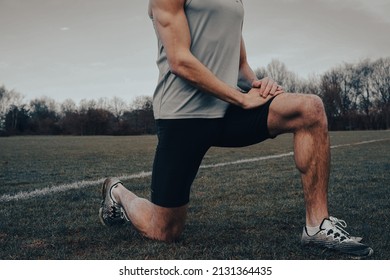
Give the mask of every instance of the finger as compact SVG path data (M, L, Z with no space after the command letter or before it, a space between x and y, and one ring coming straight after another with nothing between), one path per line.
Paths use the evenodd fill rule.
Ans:
M285 93L284 90L277 90L274 95L275 96L280 94Z
M266 96L274 94L272 92L272 90L273 88L277 86L276 82L275 82L272 80L270 80L266 87L264 93L262 93L266 95Z
M270 91L270 95L274 95L276 92L279 86L278 87L277 83L274 83Z
M270 79L267 77L261 80L260 94L262 97L266 97L267 93L266 95L265 92L269 82L270 82Z
M261 80L256 80L252 82L252 87L256 88L260 88L261 84Z

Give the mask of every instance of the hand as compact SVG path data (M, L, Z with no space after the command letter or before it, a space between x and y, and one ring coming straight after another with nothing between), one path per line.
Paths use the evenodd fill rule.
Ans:
M241 105L243 109L253 109L259 107L263 105L269 100L275 96L270 94L268 96L264 97L260 95L260 88L253 87L248 93L244 94L243 95L243 101L242 105Z
M257 80L252 83L252 87L254 88L258 88L259 90L259 95L265 98L269 96L275 96L279 94L284 92L283 88L270 78L268 77L265 78L260 80Z

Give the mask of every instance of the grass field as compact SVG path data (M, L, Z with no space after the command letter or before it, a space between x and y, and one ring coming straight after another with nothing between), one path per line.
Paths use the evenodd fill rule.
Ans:
M192 190L187 226L182 237L177 243L168 244L147 240L138 235L130 224L114 229L101 226L97 215L100 202L100 184L105 176L123 177L126 186L138 194L149 198L150 175L140 172L150 172L156 141L155 136L124 137L22 137L0 138L0 259L6 260L19 259L236 259L349 259L346 256L317 248L302 248L299 243L304 222L304 207L299 175L294 166L293 157L289 155L267 159L266 156L292 152L292 137L287 135L252 147L237 149L212 149L206 156ZM332 171L329 194L330 214L347 221L349 233L362 236L375 252L372 259L390 260L389 220L390 216L390 131L367 131L363 132L331 132L332 156ZM256 159L252 161L236 162L244 159ZM46 189L41 193L32 191Z

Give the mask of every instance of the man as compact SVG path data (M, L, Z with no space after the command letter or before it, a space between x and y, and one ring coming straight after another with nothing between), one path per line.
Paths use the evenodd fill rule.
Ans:
M241 147L257 143L284 133L294 133L294 155L296 165L301 174L306 210L306 225L303 230L302 243L320 245L353 255L368 256L374 251L360 242L360 238L350 236L342 228L343 221L329 216L327 204L327 191L329 174L330 154L326 115L321 99L314 95L285 93L282 87L269 78L258 80L247 62L245 46L242 36L243 14L243 3L239 0L149 0L149 14L155 27L159 48L157 63L160 71L159 80L154 94L153 105L157 128L158 141L153 168L151 201L139 197L125 188L119 180L109 178L104 182L102 192L103 199L99 216L104 225L114 225L129 220L139 232L148 238L171 242L179 237L185 225L190 189L204 155L210 147Z

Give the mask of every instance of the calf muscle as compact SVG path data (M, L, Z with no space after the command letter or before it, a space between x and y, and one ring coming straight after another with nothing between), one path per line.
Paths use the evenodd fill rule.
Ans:
M328 133L326 116L322 102L317 96L300 94L282 94L276 97L270 107L268 122L270 133L275 136L283 133L290 132L294 133L294 157L297 169L300 170L306 206L306 224L315 226L318 225L323 219L328 217L327 198L327 193L330 165L329 138Z

